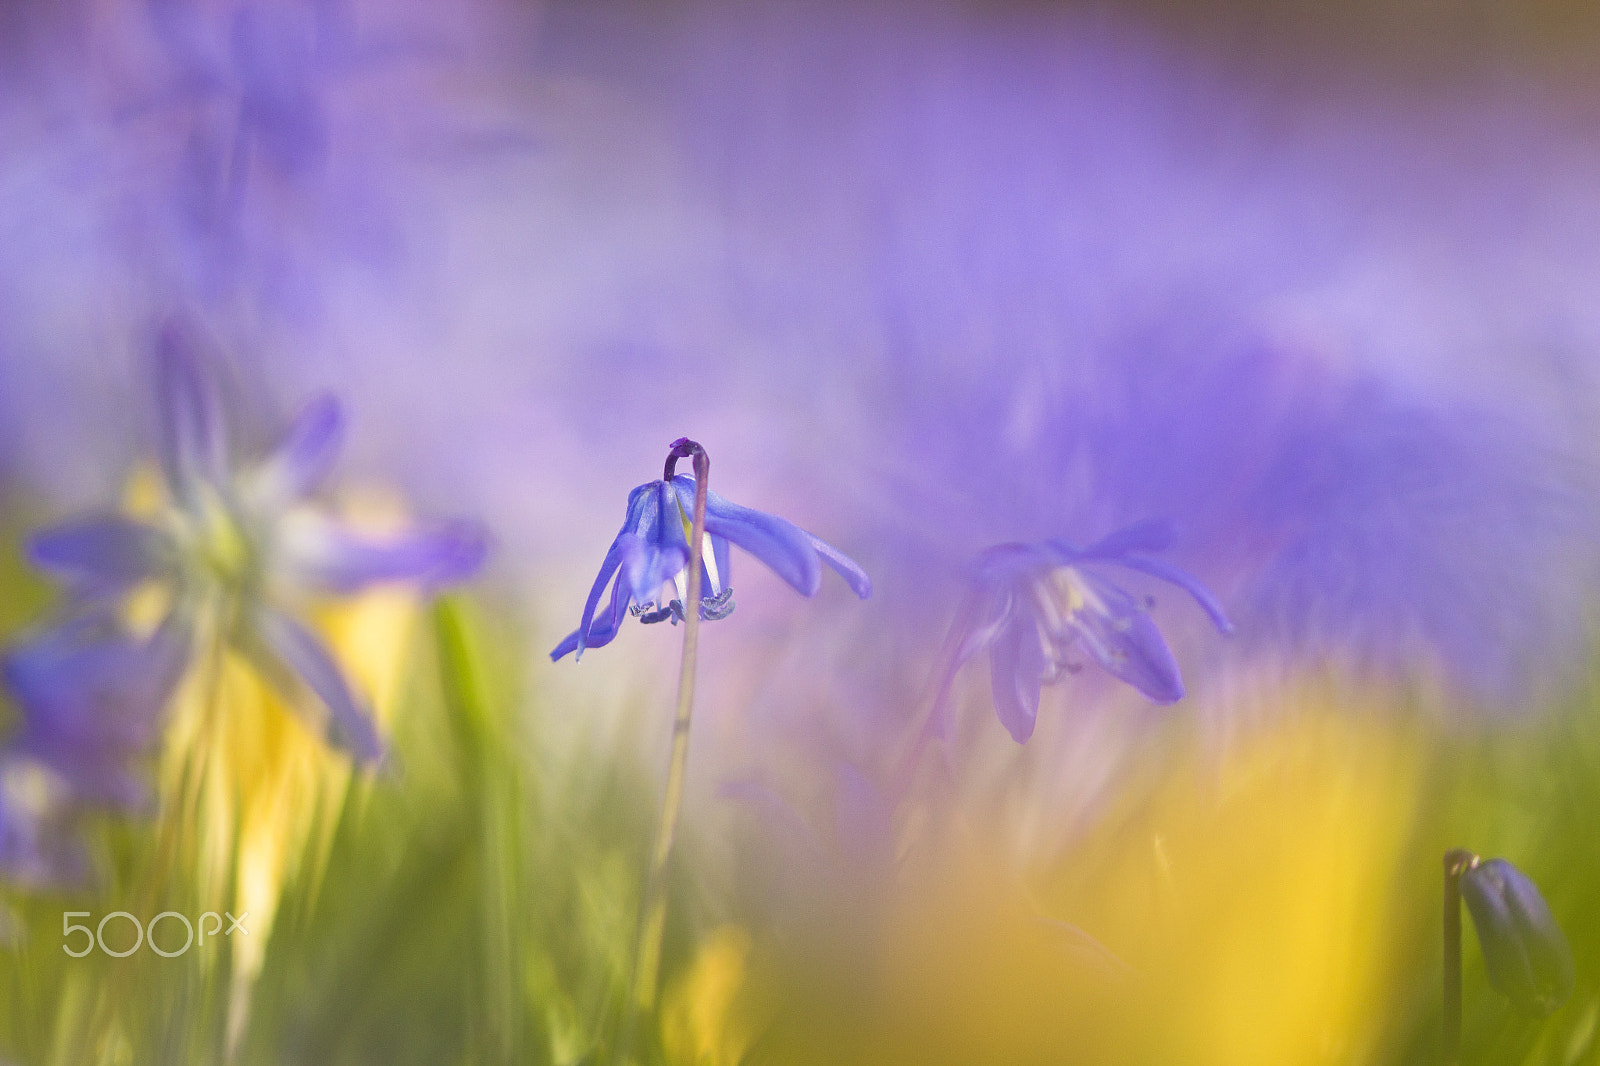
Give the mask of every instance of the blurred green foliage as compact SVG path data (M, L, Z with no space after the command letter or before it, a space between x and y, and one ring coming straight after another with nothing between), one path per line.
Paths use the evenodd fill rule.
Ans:
M176 1062L466 1064L603 1062L617 1050L645 851L654 817L657 774L631 754L590 745L554 752L543 741L546 714L583 714L584 708L553 708L526 685L525 636L500 613L453 596L422 615L395 724L395 766L350 788L322 864L309 864L289 881L242 1027L231 1042L229 941L168 960L144 950L125 960L62 953L62 912L138 910L140 873L159 857L151 821L94 817L83 826L100 875L91 888L66 895L2 891L4 949L0 959L0 1060L31 1064ZM1472 932L1466 935L1465 1062L1573 1066L1600 1062L1600 671L1599 667L1558 706L1511 719L1441 725L1419 711L1413 729L1425 769L1393 898L1372 903L1400 916L1396 941L1382 946L1391 998L1369 1062L1422 1065L1438 1056L1440 855L1452 845L1511 859L1538 883L1573 945L1579 978L1573 1000L1545 1021L1523 1018L1489 988ZM833 1036L861 1031L860 972L838 972L836 1000L818 991L815 971L782 962L782 925L752 868L784 868L772 855L781 845L754 815L733 818L746 832L718 853L745 856L733 871L699 871L692 835L678 861L664 970L663 1009L679 1012L668 1025L644 1019L631 1047L645 1062L794 1062L827 1043L805 1035L806 1025L834 1026ZM712 1050L697 1027L720 1025L757 970L769 1001L768 1028ZM45 592L11 553L0 554L0 625L11 634L43 608ZM857 923L839 920L830 931L841 943L807 948L845 968L864 951ZM154 910L198 911L176 883ZM813 922L805 928L826 937L831 927ZM747 968L751 943L762 964Z

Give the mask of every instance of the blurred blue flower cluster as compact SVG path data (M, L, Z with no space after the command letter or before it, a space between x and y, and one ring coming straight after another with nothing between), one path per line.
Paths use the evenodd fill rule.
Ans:
M362 763L377 762L385 749L374 722L323 642L295 611L318 597L350 595L381 582L406 582L429 592L466 579L480 569L486 549L485 533L473 522L439 522L378 534L360 532L329 516L312 502L333 466L345 431L341 406L329 396L313 400L289 423L275 448L260 458L242 459L235 451L226 410L191 326L172 318L161 329L154 355L163 497L153 513L140 516L108 511L42 530L30 541L29 558L65 587L58 621L12 648L3 659L4 682L22 710L23 724L4 749L8 760L32 759L56 778L55 808L81 804L136 809L147 806L148 791L131 763L157 746L173 694L198 657L215 669L224 648L238 652L316 728ZM17 828L13 862L25 870L39 867L36 838ZM131 600L141 596L158 604L160 616L152 622L139 620ZM3 811L22 825L19 806L9 802Z

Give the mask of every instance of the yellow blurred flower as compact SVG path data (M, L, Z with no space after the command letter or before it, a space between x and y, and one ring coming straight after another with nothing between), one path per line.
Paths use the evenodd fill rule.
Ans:
M681 1066L735 1066L743 1060L757 1035L749 1007L748 972L752 943L749 934L742 927L724 926L709 934L689 968L670 985L662 1000L660 1015L661 1040L669 1062Z
M1162 759L1153 784L1109 804L1097 832L1057 853L1016 859L998 854L989 841L1007 838L1003 829L973 830L979 819L1001 815L964 810L935 855L912 861L890 901L883 997L862 1062L1153 1062L1237 1066L1367 1062L1397 976L1387 945L1400 943L1397 880L1436 862L1417 863L1406 851L1418 804L1423 748L1387 693L1309 682L1247 698L1238 719L1258 722L1217 755L1195 737Z

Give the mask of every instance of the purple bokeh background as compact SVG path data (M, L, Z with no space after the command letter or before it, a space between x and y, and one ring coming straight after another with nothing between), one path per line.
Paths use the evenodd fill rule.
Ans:
M195 313L231 362L233 385L266 428L313 390L336 390L353 412L348 482L398 483L422 512L482 514L499 544L490 582L530 622L530 671L555 700L595 704L639 681L665 686L673 650L655 631L630 632L575 671L544 663L541 652L570 629L631 487L654 476L668 441L688 433L710 448L718 492L809 528L863 562L878 590L865 606L834 582L805 610L747 558L734 560L739 612L707 634L707 698L785 737L823 720L855 749L904 727L946 626L966 559L995 541L1092 538L1142 517L1174 518L1183 534L1172 558L1213 585L1240 625L1224 644L1178 601L1156 608L1190 678L1252 661L1345 659L1386 671L1441 670L1469 704L1519 711L1559 680L1581 645L1596 559L1595 405L1600 226L1592 95L1510 45L1484 58L1477 36L1431 35L1423 74L1399 69L1362 34L1319 51L1289 32L1254 43L1229 36L1251 16L1213 12L1204 35L1171 10L994 5L270 4L255 8L162 2L20 7L7 16L0 166L0 467L18 505L47 518L105 498L151 441L144 351L156 320L175 306ZM1075 701L1106 689L1071 681Z

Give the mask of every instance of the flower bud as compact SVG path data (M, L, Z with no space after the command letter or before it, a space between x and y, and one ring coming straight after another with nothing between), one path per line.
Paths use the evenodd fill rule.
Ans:
M1573 960L1568 942L1532 881L1504 859L1493 859L1471 867L1461 874L1460 889L1477 930L1491 984L1520 1009L1540 1017L1550 1014L1570 997L1574 984Z

